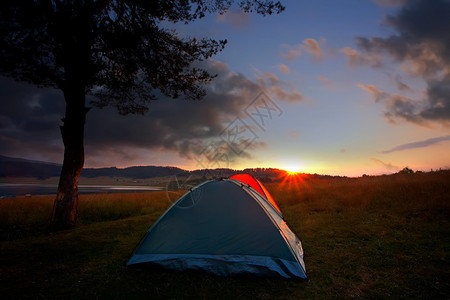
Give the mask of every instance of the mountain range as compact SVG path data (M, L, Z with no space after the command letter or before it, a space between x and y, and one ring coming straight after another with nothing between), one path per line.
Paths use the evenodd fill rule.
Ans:
M257 168L241 170L237 170L225 168L220 169L187 171L177 167L167 166L133 166L125 168L110 167L104 168L87 168L83 169L81 176L89 178L102 177L122 177L136 179L144 179L176 175L181 173L198 174L202 175L208 173L216 177L228 177L238 173L248 173L259 178L264 181L274 179L286 171L272 168ZM0 177L29 177L43 179L54 177L59 177L61 172L62 164L53 163L41 161L9 157L0 155Z
M19 158L14 158L0 155L0 177L31 177L41 179L60 176L62 164L53 163ZM90 178L103 176L114 177L125 177L137 179L167 176L173 175L184 171L185 170L175 167L147 166L132 166L134 167L122 168L111 167L105 168L84 168L81 176Z

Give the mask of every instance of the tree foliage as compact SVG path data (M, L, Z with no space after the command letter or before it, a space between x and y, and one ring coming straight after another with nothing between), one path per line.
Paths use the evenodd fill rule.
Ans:
M413 174L414 172L414 170L413 170L408 167L405 167L397 173L402 174Z
M159 90L168 97L177 98L181 95L189 99L199 99L206 93L202 85L214 77L205 70L191 67L192 62L206 59L224 48L226 40L217 41L209 38L180 38L175 31L164 28L163 22L181 22L188 23L203 17L209 12L225 13L235 1L212 1L194 0L190 1L124 0L111 1L99 0L63 0L59 1L31 0L2 0L0 6L0 70L1 74L44 87L53 87L65 91L72 88L74 82L88 94L96 96L92 104L99 107L115 106L121 114L146 112L149 101L156 99L155 90ZM238 1L239 8L247 12L255 11L264 15L280 12L284 9L279 2L267 1L247 1Z
M207 38L180 38L176 31L167 29L164 22L181 22L188 23L200 18L211 12L225 13L234 3L245 12L256 12L264 15L281 12L284 8L280 3L268 0L103 0L1 0L0 5L0 74L43 87L50 87L62 90L66 104L66 110L61 131L64 148L64 159L56 198L51 217L51 228L56 230L74 227L77 222L78 182L84 163L84 128L87 112L86 95L94 96L91 105L99 107L115 106L120 114L143 113L148 109L149 102L156 99L157 91L174 98L200 99L205 93L204 85L215 76L202 69L193 67L193 62L207 59L225 47L226 40L215 40Z

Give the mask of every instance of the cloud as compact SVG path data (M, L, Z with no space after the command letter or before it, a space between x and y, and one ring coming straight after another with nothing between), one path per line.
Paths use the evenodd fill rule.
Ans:
M425 101L426 105L424 109L421 109L420 114L421 117L427 120L433 120L449 122L450 120L450 76L442 80L436 80L428 82L427 97Z
M325 85L330 86L334 86L335 84L335 83L331 81L328 77L321 75L317 77L320 81L322 81Z
M118 147L133 147L175 152L188 159L195 159L207 147L212 144L223 149L223 143L219 145L222 140L220 136L229 123L237 117L245 118L244 111L246 107L260 92L262 88L259 84L238 73L231 72L225 64L215 61L208 61L206 67L210 72L218 75L207 88L207 94L205 98L199 101L172 100L161 95L159 100L151 104L149 113L143 116L135 115L118 117L112 109L100 110L93 110L88 117L86 132L86 142L90 144L92 149L99 155L103 148ZM244 151L238 154L244 157L251 154ZM232 151L226 153L230 156L237 157ZM267 83L271 86L277 83ZM244 150L249 151L251 147Z
M158 153L173 153L187 159L196 159L207 146L212 145L223 150L228 142L221 139L221 135L230 123L238 117L242 119L248 118L244 111L261 91L266 91L274 102L285 101L292 102L301 100L301 94L292 84L283 81L271 73L260 74L256 80L251 80L242 74L233 72L223 62L208 60L199 65L218 75L207 87L207 96L200 101L176 100L160 95L159 100L152 102L148 113L144 115L119 116L113 108L93 109L88 113L85 131L86 163L107 163L106 156L114 157L112 164L118 161L135 160L148 154L149 149ZM63 147L58 126L62 124L60 119L64 116L65 105L62 92L48 89L40 89L24 83L18 83L0 76L0 150L0 154L61 162ZM247 136L228 145L243 150L236 154L228 148L228 160L248 158L254 150L266 145L256 134L256 139L252 139L251 130L257 126L248 121ZM245 144L247 138L251 143Z
M313 55L313 61L319 61L323 59L324 53L320 46L322 44L326 42L322 37L319 42L312 38L306 38L302 43L293 46L285 44L281 45L283 49L284 47L284 51L281 55L285 60L290 61L294 61L301 56L303 52L307 52Z
M408 0L374 0L374 2L382 6L398 6L403 4Z
M412 122L421 123L428 121L439 122L445 125L450 121L450 39L449 33L450 23L450 1L446 0L429 1L425 0L412 0L405 2L396 15L386 17L385 23L395 30L395 34L386 38L376 37L357 37L356 42L359 48L363 50L366 55L378 55L382 53L387 53L396 61L401 64L401 69L406 75L422 78L427 84L427 89L424 98L414 100L396 95L389 100L390 106L393 110L387 113L392 117L399 117ZM399 84L400 89L407 90L406 86Z
M288 66L284 64L279 64L278 67L281 73L286 74L290 74L290 70Z
M292 83L280 80L275 74L269 72L265 72L257 77L256 81L270 96L277 100L285 101L293 103L294 102L298 102L303 100L303 96L297 88Z
M411 88L406 84L398 78L396 78L395 81L396 84L398 89L402 91L406 91L411 92L413 91L412 88Z
M435 83L431 83L424 95L424 99L413 99L400 94L389 94L378 89L375 85L358 83L358 87L368 92L373 95L375 102L383 103L385 107L384 115L389 122L396 123L400 120L407 121L422 125L428 125L430 121L437 121L443 124L448 124L450 117L450 99L449 95L450 91L450 81L446 82L436 81ZM409 91L412 91L405 83L403 87L398 88ZM396 84L402 84L399 80Z
M217 22L221 23L225 23L230 25L233 27L238 29L247 26L250 22L250 14L244 12L240 10L228 10L228 11L224 13L217 16Z
M375 85L358 83L358 87L372 94L374 97L375 102L379 102L387 98L388 96L389 95L379 90Z
M360 53L356 50L349 47L345 47L341 49L340 48L340 52L346 55L347 60L349 68L350 67L355 67L363 65L369 65L373 67L381 67L382 65L381 60L381 56L375 53L373 54L366 54L364 55Z
M313 56L314 61L318 61L321 60L324 54L317 41L311 38L310 38L303 40L304 50L312 54Z
M62 93L51 89L39 89L25 83L20 83L8 78L0 77L0 120L0 153L13 155L16 154L18 149L27 156L37 159L49 160L50 157L58 156L58 160L62 160L62 145L58 126L61 122L60 120L64 112L65 106L62 100ZM36 144L40 144L39 151L37 151Z
M387 170L392 171L397 171L401 169L399 167L394 165L391 163L387 162L387 163L380 160L376 158L369 159L376 163L380 164L386 168Z
M425 125L425 121L420 115L419 103L412 99L399 94L394 94L388 96L385 103L386 110L384 114L387 119L392 123L397 123L397 120L401 119L415 123Z
M287 134L290 138L299 138L300 136L300 131L296 130L289 130L288 129Z
M450 136L441 136L443 137L438 137L425 140L405 144L397 146L391 149L380 152L383 154L386 154L398 151L427 147L444 141L450 141Z
M281 46L286 50L284 50L285 52L280 55L286 60L291 62L296 60L297 58L301 56L303 50L303 46L304 45L300 44L294 46L290 46L290 45L285 44Z

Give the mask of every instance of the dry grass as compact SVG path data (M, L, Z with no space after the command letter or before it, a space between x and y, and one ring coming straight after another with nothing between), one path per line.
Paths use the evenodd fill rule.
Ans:
M84 225L95 222L109 221L147 214L159 213L170 205L167 195L165 191L153 191L155 192L132 193L100 194L92 194L80 195L79 202L79 224ZM35 196L31 197L24 197L0 199L0 240L11 240L41 233L47 233L47 226L53 205L54 200L54 196Z
M287 221L301 237L304 247L308 275L328 294L346 298L359 297L436 298L445 297L450 291L450 171L422 174L409 174L351 179L346 178L334 179L291 179L291 185L288 190L289 179L285 185L273 184L268 185L269 190L278 201Z
M338 212L343 209L372 210L393 210L400 213L428 213L433 216L437 214L448 213L450 207L449 194L450 170L432 173L406 174L399 174L387 176L378 176L358 178L312 179L290 176L283 184L275 183L266 185L281 206L301 205L309 211Z
M80 226L73 230L52 234L32 228L44 228L52 205L53 197L37 197L21 199L0 199L0 220L3 240L0 244L0 293L7 298L97 298L120 299L126 298L265 299L318 298L322 299L353 298L448 299L450 292L450 171L432 173L358 178L354 179L312 179L291 177L282 184L274 183L267 185L280 207L289 225L302 241L305 254L305 262L310 282L291 280L229 277L224 278L192 273L177 273L158 270L139 270L124 268L125 263L148 228L170 204L164 192L128 194L83 195L80 200Z

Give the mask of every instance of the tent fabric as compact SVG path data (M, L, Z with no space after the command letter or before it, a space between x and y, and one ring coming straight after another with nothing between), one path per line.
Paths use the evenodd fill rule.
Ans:
M260 276L279 276L287 278L295 277L306 278L301 242L289 228L282 218L264 196L251 187L239 184L236 180L223 180L219 181L208 181L193 188L178 199L166 211L150 228L135 253L126 265L157 265L174 270L199 270L222 276L241 274L252 274Z
M294 277L301 278L306 278L305 273L298 268L297 262L290 261L277 258L273 258L261 256L231 255L206 255L184 254L149 254L139 255L137 253L127 265L159 265L166 269L175 271L186 270L190 270L204 272L220 276L243 275L256 275L260 277L269 277L280 276L286 278L290 278Z
M273 198L269 192L259 180L255 178L248 174L236 174L229 178L232 179L239 180L239 181L249 185L255 189L256 190L270 202L276 209L280 214L281 212L278 206Z

